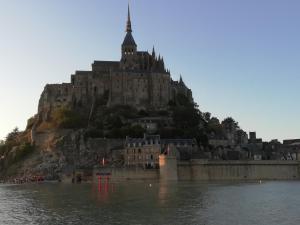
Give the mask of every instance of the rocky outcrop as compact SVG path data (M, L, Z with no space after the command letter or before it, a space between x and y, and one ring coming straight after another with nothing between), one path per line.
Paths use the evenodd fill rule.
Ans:
M62 175L69 174L78 169L91 169L102 161L103 158L110 160L112 148L123 146L124 140L122 139L91 138L85 138L85 130L71 131L64 130L66 131L60 131L44 133L37 135L36 143L42 159L40 164L36 166L35 173L44 175L48 179L56 179Z

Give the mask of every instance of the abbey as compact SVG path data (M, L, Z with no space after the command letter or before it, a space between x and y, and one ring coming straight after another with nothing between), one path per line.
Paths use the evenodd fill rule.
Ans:
M137 46L132 34L132 30L129 7L128 8L128 15L126 27L126 35L121 47L121 57L120 61L94 61L91 71L76 71L71 77L71 83L55 84L47 84L44 89L39 102L39 113L45 114L55 108L63 106L71 107L82 106L90 107L96 99L107 97L107 106L120 105L129 105L141 109L149 109L158 110L165 109L171 100L175 101L175 98L178 93L182 93L192 101L193 101L191 90L185 85L181 77L179 81L173 81L170 74L170 71L165 68L163 57L156 55L154 47L151 54L147 51L138 51Z

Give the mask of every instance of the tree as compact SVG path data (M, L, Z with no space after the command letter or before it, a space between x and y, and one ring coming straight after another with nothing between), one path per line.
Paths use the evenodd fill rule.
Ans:
M105 124L109 129L120 128L123 126L123 125L122 121L120 117L116 115L110 115L106 118L105 122Z
M175 125L177 128L186 129L193 127L198 127L201 117L199 110L195 108L190 106L186 107L182 106L178 106L180 107L176 107L173 112L173 118Z
M203 112L203 117L206 122L209 122L211 118L211 113L209 112L205 112L204 114Z
M210 135L212 133L217 137L222 137L222 127L220 123L218 118L214 117L213 117L208 121L207 126L207 131Z
M53 115L53 119L56 126L60 128L65 128L69 129L82 128L86 126L87 124L87 119L84 117L83 117L77 112L68 108L63 107L54 111Z
M238 122L236 122L232 117L228 117L226 118L222 121L222 125L224 129L230 132L233 132L237 130L238 128L239 130Z
M19 128L17 127L15 127L12 132L9 133L6 138L6 143L14 143L18 141L17 138L18 140L18 136L20 133Z

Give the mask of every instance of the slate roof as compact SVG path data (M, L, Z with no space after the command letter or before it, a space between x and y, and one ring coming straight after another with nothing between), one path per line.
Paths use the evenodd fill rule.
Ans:
M122 46L137 46L131 33L132 32L127 32L127 33L124 39Z

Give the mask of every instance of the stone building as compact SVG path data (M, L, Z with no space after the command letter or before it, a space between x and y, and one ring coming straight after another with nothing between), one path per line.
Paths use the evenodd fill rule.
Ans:
M158 168L159 160L159 156L161 153L161 143L160 136L158 135L147 135L145 134L143 138L133 138L127 137L125 142L124 157L125 162L124 162L127 167L133 166L137 166L145 168Z
M161 139L159 135L150 135L144 134L144 138L133 138L127 137L125 142L124 153L124 161L125 166L139 166L145 168L158 168L159 160L159 155L165 153L166 155L171 145L172 151L176 152L176 156L178 160L188 160L192 158L193 153L197 153L198 149L197 143L195 139Z
M175 100L176 95L179 93L183 94L193 101L191 90L186 86L181 77L179 81L173 81L171 77L170 71L165 68L164 59L159 54L158 57L153 47L152 54L147 51L138 51L136 42L133 37L129 7L128 8L128 15L126 27L126 34L123 42L121 46L121 57L120 61L94 61L91 71L76 71L71 77L71 82L62 84L47 84L40 98L38 110L40 115L47 117L52 110L58 107L64 106L71 107L81 107L92 108L94 102L98 99L107 96L107 106L120 105L129 105L141 109L151 109L158 110L166 108L170 100Z
M162 139L161 142L162 149L166 149L170 147L168 146L173 146L173 149L175 149L177 153L176 155L178 160L189 160L192 158L193 154L198 152L198 147L196 139Z

